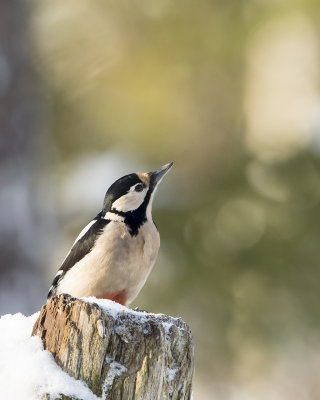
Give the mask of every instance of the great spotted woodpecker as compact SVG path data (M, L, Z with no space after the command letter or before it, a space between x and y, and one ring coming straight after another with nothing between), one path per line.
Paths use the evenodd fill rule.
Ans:
M125 305L129 305L139 293L154 265L160 245L160 238L159 233L153 221L151 212L153 198L158 185L164 176L171 169L173 162L165 165L156 171L147 173L134 173L124 176L113 183L107 191L104 200L102 210L80 233L57 273L48 294L48 298L63 293L67 293L75 297L84 297L93 296L99 298L107 298Z

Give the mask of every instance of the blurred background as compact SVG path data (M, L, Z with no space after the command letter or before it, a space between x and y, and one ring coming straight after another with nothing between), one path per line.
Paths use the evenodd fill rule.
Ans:
M114 180L127 173L153 170L170 161L176 165L160 186L154 205L154 218L161 233L161 250L154 270L134 305L147 310L181 317L190 324L194 336L196 364L193 396L197 400L285 400L311 400L320 398L320 379L319 261L320 257L320 2L313 0L231 0L224 2L213 0L174 2L166 0L94 1L41 1L5 0L0 5L0 314L20 312L28 315L40 309L56 271L80 230L100 209L105 191Z

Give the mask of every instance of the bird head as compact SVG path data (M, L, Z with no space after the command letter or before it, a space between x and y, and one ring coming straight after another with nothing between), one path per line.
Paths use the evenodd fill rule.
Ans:
M134 173L123 176L112 184L106 193L103 205L102 216L111 213L125 217L127 215L136 215L140 218L144 217L150 219L151 219L151 210L154 193L162 179L171 168L173 165L173 161L163 166L159 169L155 171L142 173Z

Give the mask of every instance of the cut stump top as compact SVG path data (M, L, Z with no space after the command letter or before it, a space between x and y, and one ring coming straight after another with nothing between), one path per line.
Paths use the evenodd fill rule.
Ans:
M132 310L111 301L92 298L76 299L64 294L57 297L53 297L42 307L39 317L34 326L32 335L38 335L42 339L44 348L52 353L58 365L70 375L85 382L95 395L105 400L114 399L131 400L190 399L194 360L192 336L188 325L180 319L161 314L154 314Z

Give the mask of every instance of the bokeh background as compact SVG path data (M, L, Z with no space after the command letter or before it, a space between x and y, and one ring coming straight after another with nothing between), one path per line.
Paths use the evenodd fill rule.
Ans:
M105 191L114 180L127 173L153 170L172 160L176 165L160 186L154 205L154 218L161 233L162 246L157 263L145 287L134 303L140 308L181 317L190 324L194 335L196 364L193 395L196 400L299 400L320 399L320 292L319 277L320 243L320 2L313 0L182 1L156 0L39 1L5 0L0 4L0 314L19 312L29 314L40 309L55 273L78 232L100 209Z

